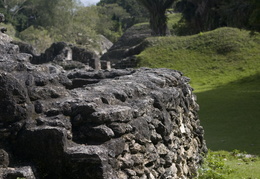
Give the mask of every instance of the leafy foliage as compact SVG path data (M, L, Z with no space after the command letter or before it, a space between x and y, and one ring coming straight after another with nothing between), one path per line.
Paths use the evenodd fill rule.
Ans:
M128 21L126 25L128 27L129 27L137 23L143 22L147 21L149 16L147 11L144 7L139 4L137 0L100 0L100 3L99 1L98 6L105 6L111 4L116 4L120 6L121 7L126 10L126 12L130 14L129 18L128 16Z
M223 156L216 152L209 151L208 155L199 171L200 175L199 174L199 179L207 179L211 178L218 179L223 179L227 178L228 174L229 174L234 171L225 165L224 159L226 159Z
M13 38L17 38L16 37L17 32L15 28L12 24L8 23L9 24L6 24L3 26L9 30L5 33L7 34Z
M19 34L19 38L24 41L32 45L36 48L38 53L40 53L42 52L51 45L53 41L49 34L49 33L46 29L42 28L35 28L32 26L30 26L30 27L26 29Z
M183 13L183 17L182 22L184 22L188 29L192 29L193 33L197 33L201 32L215 29L219 27L223 27L225 26L232 27L245 28L259 31L260 29L259 21L260 9L259 1L255 0L210 0L206 1L196 0L179 0L176 6L177 10Z
M199 170L199 177L196 179L220 179L241 178L254 178L258 177L260 173L259 174L258 168L260 164L260 162L259 157L251 155L245 153L235 149L236 150L230 151L232 152L222 151L209 151L207 156L205 159L204 163L200 169ZM255 165L255 167L251 166Z
M110 40L115 41L122 35L125 21L130 15L120 6L116 4L107 5L102 7L93 6L85 7L79 4L77 0L55 0L51 1L47 0L2 0L0 3L0 12L4 13L6 17L6 23L13 24L10 26L15 28L15 32L10 35L18 37L25 41L34 45L41 51L51 43L58 41L64 41L85 46L85 47L96 46L96 41L98 37L98 33L108 37ZM46 44L41 44L37 42L43 42Z
M109 4L105 5L96 7L98 8L99 17L99 21L97 21L97 24L96 29L97 33L102 34L112 41L113 42L117 41L119 37L123 34L123 31L127 28L130 15L130 14L126 12L127 11L117 4Z
M53 1L43 0L2 0L0 6L1 12L5 14L7 21L15 25L18 31L22 31L28 27L32 25L43 26L43 27L63 24L67 21L70 16L73 9L76 5L76 1L72 0L51 0Z

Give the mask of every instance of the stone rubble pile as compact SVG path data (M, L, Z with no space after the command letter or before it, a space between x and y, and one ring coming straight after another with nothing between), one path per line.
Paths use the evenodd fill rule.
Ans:
M85 56L75 57L68 55L67 46L55 55L51 55L49 50L39 58L27 53L21 53L18 46L7 41L0 40L0 167L0 178L13 178L21 177L29 179L39 178L94 179L172 179L191 178L195 177L203 156L207 150L204 138L204 132L197 114L199 109L196 99L189 84L189 79L176 70L142 68L138 69L122 69L96 70L84 62L92 58Z

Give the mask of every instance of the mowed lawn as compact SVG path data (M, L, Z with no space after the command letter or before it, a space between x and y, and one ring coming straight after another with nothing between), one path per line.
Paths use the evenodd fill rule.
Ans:
M218 150L224 150L231 151L235 149L260 156L260 76L256 74L252 79L248 79L232 84L227 85L208 91L196 93L200 107L200 119L205 131L205 136L208 148L215 151Z

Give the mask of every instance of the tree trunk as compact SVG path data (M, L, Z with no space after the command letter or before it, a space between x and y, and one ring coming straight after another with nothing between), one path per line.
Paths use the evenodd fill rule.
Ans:
M166 25L167 20L167 16L166 18L165 12L159 13L154 12L150 13L150 26L152 30L152 35L155 36L164 36L166 35L167 27L167 23Z

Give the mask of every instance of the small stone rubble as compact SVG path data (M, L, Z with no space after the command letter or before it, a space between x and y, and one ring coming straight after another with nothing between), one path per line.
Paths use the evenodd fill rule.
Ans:
M51 49L47 50L41 57L27 53L21 53L19 46L4 40L0 40L0 174L0 178L23 178L32 179L36 178L99 179L177 179L194 178L207 150L204 138L204 132L197 114L199 107L196 101L196 97L188 83L189 79L176 70L142 68L138 69L123 69L98 70L88 65L92 57L68 55L70 47L63 43L58 43L59 48L58 53L51 53ZM54 44L51 48L58 47Z

